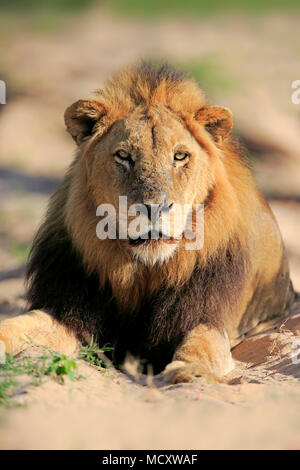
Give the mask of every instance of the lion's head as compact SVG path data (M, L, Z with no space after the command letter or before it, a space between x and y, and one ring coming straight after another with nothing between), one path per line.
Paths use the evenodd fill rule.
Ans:
M116 217L119 218L119 196L126 196L128 207L143 205L147 210L145 217L149 215L158 230L154 240L147 239L142 232L138 239L128 236L126 240L118 240L118 245L127 255L140 260L146 265L161 264L171 257L185 242L183 234L187 217L184 205L189 204L193 209L206 201L215 183L217 166L223 141L232 129L232 113L226 108L207 105L202 91L194 80L166 66L158 68L144 63L139 66L123 70L110 81L105 89L90 100L79 100L66 110L65 117L67 129L79 147L80 157L78 163L81 184L76 183L81 196L86 192L85 213L94 211L94 221L96 208L102 204L112 204L116 209ZM170 225L160 224L165 214L169 215ZM76 199L76 188L72 188L72 197L78 207L79 195ZM70 211L70 223L74 227L74 211ZM178 208L183 208L178 220ZM78 231L82 234L83 226Z

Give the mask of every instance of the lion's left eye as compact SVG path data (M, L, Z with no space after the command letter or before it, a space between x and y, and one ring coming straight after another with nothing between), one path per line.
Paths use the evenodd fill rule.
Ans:
M131 158L131 157L130 153L125 150L121 149L117 151L116 151L114 155L116 157L117 157L122 160L126 160L130 158Z
M177 161L183 161L187 160L190 156L191 155L187 152L176 152L174 155L174 160Z

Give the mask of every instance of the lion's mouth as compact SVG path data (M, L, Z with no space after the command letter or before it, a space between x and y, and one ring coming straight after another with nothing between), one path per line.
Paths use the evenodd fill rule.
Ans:
M161 232L153 232L149 231L148 233L141 236L137 238L129 238L129 243L132 247L143 246L141 245L147 246L145 245L151 246L162 243L175 244L179 241L178 240L172 237L166 235Z

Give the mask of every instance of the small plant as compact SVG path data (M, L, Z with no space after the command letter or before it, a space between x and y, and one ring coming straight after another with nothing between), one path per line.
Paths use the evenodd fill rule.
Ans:
M16 385L16 382L14 378L10 377L6 378L2 381L0 381L0 406L8 406L9 404L9 400L11 396L12 392Z
M45 351L42 356L34 357L24 357L20 359L16 359L9 355L6 356L5 364L0 366L0 376L14 376L26 374L34 378L34 385L39 385L40 382L43 376L47 375L51 375L56 378L58 378L60 383L64 383L64 376L68 376L73 381L75 378L74 372L77 367L75 360L68 359L67 356L54 352L48 351L45 347Z
M53 358L44 372L45 375L52 375L58 379L59 383L64 384L64 377L67 376L72 382L76 378L74 373L77 368L76 360L68 359L66 355L62 355L55 353Z
M67 356L51 351L44 347L44 352L41 356L35 357L30 357L15 358L10 355L6 355L5 363L0 365L0 405L5 406L12 405L11 398L15 393L19 385L18 376L27 375L32 378L32 385L37 386L41 385L45 376L50 376L58 381L58 383L63 384L66 376L73 381L78 378L75 374L77 367L76 361L72 359L68 359Z
M52 351L43 346L43 354L37 357L31 356L27 356L19 358L15 358L11 355L6 355L5 363L0 365L0 406L10 406L16 404L11 401L12 396L15 394L19 384L17 377L21 375L29 375L32 379L32 385L37 386L41 385L45 376L53 378L60 384L64 384L66 376L72 381L80 379L83 376L77 375L77 360L85 360L91 365L103 370L108 367L109 363L104 356L104 353L113 349L112 347L106 346L99 348L92 337L90 344L81 348L77 359L69 359L66 355ZM32 341L28 340L29 345L35 345Z
M104 357L105 352L112 351L113 349L112 347L106 346L99 348L94 340L93 336L89 345L81 347L78 358L87 361L90 365L95 366L102 369L107 368L109 364L108 359Z

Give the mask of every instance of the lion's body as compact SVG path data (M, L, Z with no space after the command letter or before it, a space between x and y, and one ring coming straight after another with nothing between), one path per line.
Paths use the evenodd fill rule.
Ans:
M84 342L93 334L101 344L110 343L114 348L114 361L120 365L128 352L153 365L155 372L160 371L173 359L175 366L171 381L187 380L186 368L190 367L191 375L210 373L220 376L232 369L230 348L261 323L286 313L293 299L293 294L286 257L278 227L269 207L256 188L238 147L227 135L232 127L229 120L217 109L209 112L202 93L195 82L165 69L156 72L147 66L124 71L92 102L82 102L66 111L66 121L70 132L81 148L64 180L51 200L46 219L36 237L28 266L28 292L29 308L46 310ZM172 203L204 204L204 245L200 250L186 251L184 237L172 246L162 241L130 249L124 240L99 240L96 236L96 208L98 204L110 202L117 206L117 196L126 194L131 202L155 204L162 191ZM111 150L121 143L130 147L131 165L117 157L116 165L111 164ZM190 151L188 163L169 163L170 151L179 144Z

